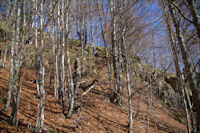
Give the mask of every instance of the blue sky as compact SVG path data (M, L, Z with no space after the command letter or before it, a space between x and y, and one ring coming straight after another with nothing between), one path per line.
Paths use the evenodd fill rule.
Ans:
M146 16L145 21L146 19L146 23L149 23L162 16L162 12L161 11L160 6L157 1L158 0L155 0L155 1L148 5L148 6L144 11L145 15L146 13L150 16ZM167 36L165 30L165 26L161 24L162 20L162 18L160 18L160 19L152 23L151 26L156 29L155 38L155 45L159 47L161 45L167 45L165 44L160 44L159 39L160 38L165 38L167 41ZM104 46L103 42L101 37L99 37L97 36L101 34L100 23L98 18L93 17L93 22L97 24L97 30L94 35L94 42L97 46L97 44L100 46ZM162 56L164 56L170 53L166 48L162 53ZM89 34L90 26L88 20L87 24L88 36ZM103 1L105 5L108 4L106 0ZM2 10L5 8L0 8L0 13L2 13ZM145 5L147 3L140 3ZM90 39L91 38L88 38L88 42ZM157 49L156 52L159 52ZM152 53L150 57L153 55ZM95 27L94 28L94 23L93 25L94 29ZM47 29L44 30L47 31ZM152 50L149 51L152 52ZM150 34L149 36L151 36ZM157 58L159 58L158 56ZM39 27L39 24L38 25Z

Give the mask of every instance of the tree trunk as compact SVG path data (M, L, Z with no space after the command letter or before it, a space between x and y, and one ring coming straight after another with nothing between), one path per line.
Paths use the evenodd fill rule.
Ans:
M200 101L200 72L197 73L196 78L197 78L196 85L197 85L198 93L197 96L199 100ZM197 115L197 122L199 123L197 124L197 129L199 133L199 130L200 130L200 115L199 115L200 114L200 110L197 111L198 115ZM199 102L200 103L200 102Z
M184 80L182 79L179 61L178 56L178 50L175 42L175 38L173 33L172 32L171 27L168 20L169 20L169 14L167 12L165 4L163 0L162 0L162 4L161 4L164 16L165 22L167 26L167 32L169 39L173 55L174 59L173 59L174 61L176 72L177 77L180 79L180 83L183 84L184 84L183 82ZM189 96L187 88L184 85L183 88L185 88L184 95L184 103L186 108L187 105L187 103L185 103L185 93L186 95L186 96L188 103L191 115L192 128L194 129L195 128L194 123L194 115L192 107ZM186 113L189 113L187 112L188 110L187 108L186 111ZM188 128L189 130L189 126L188 124ZM186 117L189 118L189 116Z
M128 102L129 117L129 128L128 132L131 133L133 132L133 117L132 113L133 114L132 99L131 84L130 78L130 74L129 70L130 70L129 66L130 62L128 55L128 53L124 53L125 55L125 59L126 75L127 80L128 96L128 100L129 104ZM125 35L124 37L125 33L125 29L123 29L122 35L123 33L122 41L123 47L125 51L128 51L127 46L126 48Z
M118 48L119 55L118 58L118 68L117 66L118 73L117 71L118 75L118 88L119 88L118 92L121 93L122 89L122 81L121 83L122 75L122 68L123 64L122 51L121 45L119 43Z
M40 62L39 77L39 81L40 97L40 102L38 104L39 109L37 110L39 111L38 114L36 123L36 127L35 131L37 132L41 132L42 130L42 129L44 122L44 112L45 102L45 98L44 81L45 72L44 63L44 58L43 54L44 52L44 48L43 31L43 23L44 19L43 12L43 2L44 4L43 0L42 0L40 4L41 11L40 16L41 14L40 19L40 31L41 29L40 34L41 43L40 50Z
M9 106L10 106L11 95L11 91L13 87L13 82L14 78L13 80L14 74L14 54L16 39L15 34L16 36L16 22L14 19L13 26L13 38L11 43L10 54L10 71L9 80L8 95L6 104L4 108L4 111L7 111ZM12 10L11 16L14 18L16 18L16 14L15 16L17 4L17 0L15 0L14 3L13 12Z
M61 18L61 30L62 28L61 33L62 31L61 35L62 39L61 51L62 49L61 58L61 77L60 86L62 98L61 101L62 99L63 112L63 114L65 109L64 103L65 87L64 82L65 84L65 57L64 59L65 55L65 21L64 17L65 9L65 4L64 0L62 0L61 5L62 5L61 9L62 7L61 11L62 9Z
M86 1L84 0L82 2L82 14L81 18L82 16L81 29L81 41L80 39L81 45L81 69L82 67L81 72L83 76L85 73L85 59L84 50L86 45L85 42L84 37L85 39L85 33L87 29L86 28L86 20L85 7Z
M112 60L113 64L114 76L114 87L117 92L120 93L119 82L118 67L118 62L117 51L118 53L117 49L116 36L116 26L115 11L116 13L115 6L115 0L111 0L110 7L111 5L111 9L112 23L111 21L112 29L111 35L112 37ZM111 102L115 102L118 103L120 99L119 98L116 94L115 92L113 98L114 101Z
M68 75L67 73L68 78L67 76L68 82L68 89L69 87L71 97L70 98L70 107L68 113L66 117L69 118L72 116L74 105L74 95L75 97L74 88L74 83L72 73L70 59L69 52L68 43L67 43L66 48L66 56L67 62L66 60L67 66L67 71ZM67 20L66 21L67 29L66 33L69 33L69 12L67 9L66 16ZM67 0L67 8L69 5L69 0ZM64 15L64 11L63 9L63 13ZM68 35L67 37L66 39L68 39ZM67 42L67 41L69 40L65 41ZM64 0L63 1L64 3Z
M4 39L5 43L4 48L4 56L2 57L3 59L2 63L2 67L5 68L5 64L7 56L7 45L8 47L7 38L8 38L7 35L8 19L9 10L7 8L6 15L6 19L5 30Z
M78 94L80 83L80 81L79 81L81 77L81 73L80 60L79 58L76 58L74 67L75 73L75 75L73 79L74 79L75 87L74 89L76 90L74 90L76 98L78 98Z
M57 97L58 99L58 89L59 85L58 87L59 83L59 79L58 66L58 57L56 54L55 59L55 70L56 74L54 76L54 90L55 88L54 93L54 97Z
M7 8L5 10L6 14L5 19L5 27L4 40L5 44L4 45L4 53L2 52L0 66L1 64L1 67L5 68L5 64L7 56L7 51L8 45L7 40L8 36L7 33L8 25L10 22L8 20L9 15L10 11L9 12L10 8L8 4L5 8Z
M54 22L53 27L53 32L52 37L53 39L52 44L53 42L52 46L53 45L52 51L53 55L53 66L55 71L54 76L54 97L58 98L58 86L59 82L58 75L58 57L56 51L57 47L55 42L56 42L54 38L57 36L54 35L56 31L56 27Z
M185 107L187 121L187 125L188 133L190 133L191 130L190 125L190 116L188 110L186 98L185 96L186 92L185 90L187 89L184 82L184 76L182 73L180 79L181 85L183 98ZM191 122L193 130L195 129L194 125L193 120Z
M17 20L16 27L16 41L14 47L14 54L13 63L14 67L13 76L13 96L12 107L11 118L11 122L10 120L11 124L12 124L16 125L17 119L17 113L19 105L19 100L17 100L19 95L19 91L17 89L17 85L16 85L18 74L19 57L20 56L18 52L19 48L19 43L20 39L19 41L20 31L20 20L21 16L20 15L21 11L20 7L21 3L19 2L15 4L17 4L17 13L16 22Z
M91 11L91 1L89 1L89 11L90 9L89 13L90 12L89 16L90 20L90 28L91 42L90 50L89 61L89 74L91 74L92 68L93 59L94 49L94 45L95 47L94 42L94 38L93 23L93 19Z
M176 72L176 76L179 77L181 76L181 72L180 67L178 56L178 51L177 46L175 41L175 37L173 32L171 28L170 21L169 23L170 18L169 20L169 15L166 8L166 5L163 0L162 0L161 4L163 13L164 20L167 27L167 31L169 42L170 40L170 46L173 54L173 58L175 59L173 59L175 67Z
M193 98L194 107L196 108L197 112L197 132L200 131L200 122L198 118L200 118L200 105L199 107L200 99L200 92L198 90L196 84L195 86L194 74L193 74L191 69L191 65L188 54L186 48L184 38L181 32L179 21L177 19L175 15L175 10L172 4L171 5L171 0L168 0L168 7L173 21L176 32L176 35L178 39L180 50L181 52L184 65L185 66L186 78L189 83L190 89L192 90Z
M34 3L35 8L36 12L36 21L35 19L36 23L35 21L36 26L35 31L35 52L36 50L35 55L35 64L36 76L36 80L37 92L36 96L37 95L38 98L40 94L39 85L39 71L38 73L39 67L38 52L39 51L38 48L38 38L37 40L38 36L38 28L37 30L38 26L38 19L37 21L38 17L38 12L37 14L38 10L37 8L38 0L35 0Z
M198 14L197 7L196 9L194 0L186 0L188 4L189 9L193 18L193 23L196 28L196 30L198 35L199 41L200 39L200 16Z
M61 53L60 44L60 28L61 30L60 25L60 1L58 1L57 14L58 18L57 19L57 28L55 28L56 34L57 32L56 36L57 40L56 41L58 44L56 48L58 52L56 53L55 60L55 65L56 73L55 82L54 86L55 84L55 89L54 96L56 96L56 93L59 95L56 97L60 97L60 93L57 93L59 92L58 88L59 89L60 82L59 78L60 80L60 66L59 68L60 60L60 51Z
M101 32L104 44L105 49L106 63L108 74L109 78L110 88L113 88L112 80L112 76L111 67L109 59L108 47L107 46L106 40L105 37L106 39L106 34L103 29L103 24L101 16L100 10L98 10L99 16L101 27ZM105 24L104 25L105 30L107 25L106 21L107 21L105 16L104 20ZM103 0L102 2L101 5L102 3L102 7L103 9ZM99 8L97 9L101 9L101 7L98 5ZM103 11L103 15L105 15L104 10Z

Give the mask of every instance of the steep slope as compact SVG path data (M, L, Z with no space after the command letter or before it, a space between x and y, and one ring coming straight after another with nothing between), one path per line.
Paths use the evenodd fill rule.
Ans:
M128 132L128 113L126 104L120 107L111 103L109 99L109 95L111 91L108 86L108 79L105 66L101 64L101 69L100 73L86 78L86 82L90 82L95 78L93 77L98 77L99 82L95 86L84 98L80 114L80 108L75 109L74 113L71 119L65 119L64 115L62 115L62 108L57 99L53 97L54 92L53 87L53 82L50 87L46 82L45 89L46 93L45 98L45 123L43 129L46 132L71 132L75 131L80 132ZM37 105L39 100L36 96L36 84L34 83L35 77L35 71L28 69L24 69L22 70L24 74L22 81L21 92L20 97L19 124L18 129L8 124L11 107L8 112L4 112L2 109L5 104L9 79L9 66L7 61L7 67L4 69L0 67L0 93L1 97L0 112L0 132L29 132L33 131L35 124L37 113ZM184 117L184 114L175 109L171 108L167 108L167 106L163 104L164 103L153 96L153 103L149 110L149 122L150 120L149 132L156 132L165 133L169 132L173 133L180 132L186 132L186 121L183 119L179 119ZM134 116L134 132L142 133L146 132L147 126L147 108L148 98L145 94L145 92L140 92L135 94L133 98Z
M128 112L126 103L127 99L125 97L122 105L116 105L110 102L110 96L112 91L109 87L109 85L105 62L105 57L103 59L104 51L97 47L95 64L96 66L92 75L89 75L83 79L86 85L90 83L95 79L98 79L98 82L91 91L84 96L81 108L76 106L73 115L71 119L65 119L65 117L62 113L62 107L59 103L58 99L54 97L53 82L53 76L52 79L52 83L50 86L46 81L45 88L46 93L45 98L45 118L43 130L46 132L95 132L128 132ZM37 105L40 99L36 97L35 71L30 68L34 68L34 47L26 44L25 51L24 67L29 68L29 69L22 68L22 74L23 72L20 97L19 122L18 128L9 124L9 117L11 112L11 108L9 108L8 112L4 112L2 108L4 107L6 101L9 78L9 59L6 63L6 68L0 68L0 132L33 132L34 130L37 114ZM134 118L134 133L141 133L146 132L148 115L149 113L149 132L158 132L162 133L173 132L186 132L186 121L184 118L184 114L176 109L167 107L164 102L153 96L152 99L152 106L148 108L148 99L146 89L144 89L133 96ZM79 56L80 47L78 46L79 42L76 40L70 40L70 55L73 60ZM45 54L45 66L48 67L48 47ZM134 86L141 87L143 81L134 84ZM89 54L88 48L86 48L86 54ZM2 22L0 23L0 27L4 27ZM68 107L68 104L66 100L66 111ZM80 94L84 91L80 89ZM1 36L0 40L4 40ZM86 58L86 66L88 62Z

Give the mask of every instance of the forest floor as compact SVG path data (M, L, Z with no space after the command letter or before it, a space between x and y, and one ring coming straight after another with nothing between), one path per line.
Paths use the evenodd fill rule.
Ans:
M66 132L64 133L73 132L85 132L83 133L92 132L128 132L128 114L127 105L125 104L122 106L117 106L110 102L108 94L110 91L108 87L108 79L106 75L106 70L105 66L100 66L103 67L99 74L100 76L98 78L99 81L92 90L91 92L87 93L84 98L83 105L81 109L81 114L75 110L73 115L71 119L65 119L65 117L62 113L62 106L58 102L57 98L54 97L53 83L49 86L48 82L45 85L45 117L44 124L43 128L44 132ZM155 133L153 132L164 133L182 133L187 131L186 126L186 122L184 119L180 121L179 117L184 118L184 114L176 109L170 108L163 104L163 102L155 97L153 97L152 106L147 109L148 97L143 93L141 92L134 95L133 100L134 116L133 121L134 119L134 133L145 133L147 130L147 114L149 109L149 133ZM20 101L19 118L19 124L18 129L8 124L9 118L11 111L11 106L7 113L2 110L5 104L9 79L9 66L7 65L6 69L0 68L0 94L1 98L0 109L0 132L31 132L35 125L37 114L37 105L40 99L36 97L36 85L33 81L35 80L35 71L28 69L22 69L24 75L22 81L21 91L20 95L21 99ZM87 82L90 82L94 77L87 77ZM76 119L79 117L79 120Z

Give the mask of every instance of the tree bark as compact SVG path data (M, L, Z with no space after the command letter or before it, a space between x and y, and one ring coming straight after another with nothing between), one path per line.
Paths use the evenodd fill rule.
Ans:
M93 23L93 15L92 17L93 14L91 12L91 2L93 1L90 0L89 3L89 9L90 15L89 13L90 24L90 28L91 42L90 50L89 61L89 74L91 74L92 68L93 59L94 49L94 45L95 47L94 42L94 38Z
M198 13L196 6L195 8L195 4L194 0L186 0L188 4L189 9L193 18L193 23L196 28L196 30L198 35L199 41L200 39L200 17Z
M8 94L7 100L6 104L4 108L4 111L7 111L9 106L10 106L11 95L11 91L13 87L13 84L14 80L13 82L14 78L13 80L14 74L14 51L16 39L15 34L16 36L16 22L14 19L13 26L13 36L11 44L10 53L10 70L9 74L10 73L9 77L9 81ZM16 18L16 14L15 16L17 4L17 0L15 0L14 3L13 9L11 13L11 16L14 18Z
M118 64L117 51L118 53L117 49L116 36L116 26L115 11L116 13L115 6L115 0L111 0L110 4L111 8L110 6L111 10L111 14L112 20L111 19L112 30L111 34L112 38L112 60L113 64L114 76L114 86L115 90L119 93L120 89L119 91L120 88L119 87L119 82L118 78L119 80L118 69ZM112 102L119 102L120 99L119 98L116 94L115 92L113 98L114 101Z
M175 42L175 38L173 33L172 32L170 24L168 20L169 20L169 14L167 12L165 2L162 0L162 4L161 4L164 16L164 18L167 28L167 33L169 38L170 44L172 50L174 61L176 72L177 77L181 80L179 80L180 82L178 83L184 84L182 77L181 71L180 69L180 65L178 57L178 50ZM194 129L195 128L194 123L194 114L192 108L192 107L189 96L188 91L186 87L182 85L182 89L183 88L185 89L183 93L184 93L184 103L186 108L187 104L188 103L191 115L192 128ZM186 113L188 113L188 109L186 109ZM185 103L185 101L186 100L189 102ZM188 120L189 116L187 116L187 120L190 121ZM188 124L188 129L190 129L189 125ZM185 96L186 93L186 98Z
M68 75L67 73L68 78L67 76L68 82L68 89L69 87L71 97L70 98L70 107L68 113L66 117L69 118L72 116L74 105L74 101L75 103L74 98L75 95L74 90L74 83L72 73L70 59L69 52L68 43L66 46L66 58L67 62L66 60L67 67L67 71ZM66 33L69 33L69 10L67 10L66 15L67 20L66 21L67 29ZM70 3L69 2L71 1L67 0L66 6L68 7ZM68 35L67 37L66 39L68 39ZM65 41L67 42L69 40ZM63 12L64 14L64 9ZM63 1L64 3L64 0Z
M62 0L61 3L62 6L61 7L62 12L61 13L61 38L62 36L61 40L62 38L61 51L62 49L61 54L61 77L60 86L62 98L61 101L62 99L63 113L64 113L65 108L64 103L65 87L65 83L64 85L65 81L65 20L64 16L65 12L65 4L64 0Z
M179 77L181 76L180 63L179 65L178 53L177 46L175 41L175 37L170 25L169 19L169 15L166 8L166 5L165 5L163 0L162 1L161 3L163 15L165 23L167 27L167 31L169 42L170 40L170 45L173 55L174 59L173 59L175 67L176 72L176 76Z
M190 125L190 117L187 105L186 96L188 98L187 94L188 94L186 90L187 90L186 86L184 82L185 78L184 80L184 76L182 72L180 79L180 80L182 91L183 98L185 107L186 114L187 122L188 133L190 133L191 130ZM191 121L193 131L195 128L194 123L193 119L194 121L194 117ZM190 113L192 113L191 115L193 118L193 112ZM191 104L189 103L190 108L191 106Z
M39 109L37 110L39 111L38 114L36 123L36 127L35 131L37 132L41 132L42 130L42 129L44 122L44 112L45 102L45 98L44 81L45 72L44 63L44 47L43 30L43 23L44 19L43 12L43 5L44 1L42 0L41 1L40 6L41 10L40 17L40 37L41 41L40 39L41 44L40 49L40 62L39 77L39 81L40 97L40 102L38 104Z
M17 85L16 85L18 74L19 57L20 56L18 52L19 48L19 44L20 40L19 41L20 31L20 21L21 15L20 17L21 11L20 6L21 2L17 2L16 5L17 3L17 13L16 22L17 20L16 27L16 35L15 33L16 41L14 47L14 52L13 63L14 67L13 74L13 96L12 107L11 118L11 122L10 120L11 124L12 124L16 125L17 119L18 115L17 117L17 113L19 105L18 99L19 93L19 91L17 89Z
M168 1L168 7L173 21L176 32L177 39L178 39L180 49L182 56L183 61L185 68L186 76L188 80L187 80L189 83L190 89L192 90L193 98L194 107L196 108L197 112L197 132L199 132L200 130L200 122L198 118L200 118L200 105L199 107L200 99L200 93L195 83L194 74L193 74L191 69L191 65L188 54L186 48L184 38L181 32L179 21L177 19L175 15L175 10L171 2L173 1L169 0Z
M34 3L35 8L36 12L36 21L35 19L36 23L35 21L36 26L35 31L35 52L36 50L35 57L35 63L36 77L36 81L37 93L36 94L38 98L40 94L39 85L39 71L38 73L39 67L38 52L39 51L38 48L38 28L37 30L38 26L38 19L37 21L38 17L38 12L37 14L38 10L37 5L38 4L38 0L35 0Z
M9 6L7 10L6 8L6 18L5 22L6 20L5 24L5 28L4 41L5 42L4 47L4 55L0 58L2 58L2 60L1 64L3 68L5 68L5 64L7 56L7 45L8 47L7 38L8 38L7 35L7 30L9 22L8 22L9 8ZM3 53L2 52L2 54L3 54Z
M101 27L101 32L104 44L105 49L106 63L108 74L109 78L110 88L114 87L113 86L112 77L111 67L109 57L108 48L106 40L106 34L103 29L104 27L106 29L107 29L106 26L107 28L107 24L106 21L107 23L106 17L104 17L104 23L105 21L104 26L103 28L103 26L103 24L101 16L100 10L99 11L98 9L99 16ZM100 6L100 5L98 5L99 9L100 9L101 9L102 6L102 8L103 10L103 2L102 0L101 5L101 7ZM103 16L105 16L105 15L104 10L103 11Z
M85 39L85 33L87 29L85 28L87 28L86 25L86 12L85 14L86 10L85 12L86 1L84 0L82 0L82 6L81 4L82 8L81 7L82 10L81 27L80 26L81 30L81 40L80 38L81 46L81 72L83 76L85 73L85 57L84 50L86 45L85 42L84 37Z
M130 61L127 53L125 53L125 58L126 72L127 83L128 93L128 99L129 105L128 103L129 107L129 133L132 133L133 131L133 117L132 113L133 115L132 99L131 83L130 78L130 71L129 73L130 68L129 67ZM125 37L123 35L123 46L126 52L127 51L128 51L126 47L125 41ZM125 34L125 28L123 33Z

